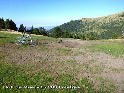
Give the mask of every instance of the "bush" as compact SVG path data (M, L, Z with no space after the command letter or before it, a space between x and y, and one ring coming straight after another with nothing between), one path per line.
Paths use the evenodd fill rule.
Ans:
M116 39L120 36L116 33L115 33L112 35L112 39Z

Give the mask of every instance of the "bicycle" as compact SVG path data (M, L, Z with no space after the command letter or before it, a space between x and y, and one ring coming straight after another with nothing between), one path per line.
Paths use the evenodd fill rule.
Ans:
M20 44L33 46L37 45L36 40L34 40L31 36L31 34L29 34L25 36L25 32L21 33L23 34L22 37L17 37L16 41L16 45L22 45Z

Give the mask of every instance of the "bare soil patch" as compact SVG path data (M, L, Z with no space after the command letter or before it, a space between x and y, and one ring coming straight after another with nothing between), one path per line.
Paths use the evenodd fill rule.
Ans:
M82 48L82 47L94 44L110 44L110 42L104 42L96 40L88 41L84 40L86 41L78 39L74 40L63 39L63 40L62 44L69 48Z

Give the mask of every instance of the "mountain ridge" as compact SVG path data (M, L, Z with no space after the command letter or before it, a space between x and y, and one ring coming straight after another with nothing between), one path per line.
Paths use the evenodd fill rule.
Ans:
M66 30L66 31L80 35L83 35L84 33L95 32L97 35L98 39L108 39L113 37L111 36L115 33L119 35L117 36L121 36L122 34L122 30L124 29L122 29L124 26L124 11L123 11L113 14L109 14L111 15L95 18L82 18L78 20L72 20L69 22L63 24L59 26L61 30ZM51 29L52 32L55 29Z

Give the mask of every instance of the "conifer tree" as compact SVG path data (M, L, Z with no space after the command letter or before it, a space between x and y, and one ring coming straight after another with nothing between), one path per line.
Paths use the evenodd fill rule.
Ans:
M16 24L11 20L9 20L10 28L12 30L17 30Z
M22 34L25 30L25 28L22 23L19 28L19 32L22 32Z
M0 29L5 29L5 23L3 18L0 18Z
M10 29L10 23L9 19L6 19L5 24L5 29Z
M62 37L62 31L59 27L55 27L54 30L54 34L53 32L54 37L58 38L61 37Z

